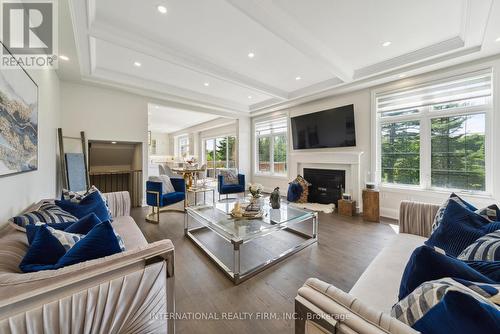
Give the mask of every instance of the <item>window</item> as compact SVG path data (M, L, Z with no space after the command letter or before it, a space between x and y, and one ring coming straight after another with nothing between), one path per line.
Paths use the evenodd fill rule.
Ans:
M236 168L236 137L232 136L223 136L225 137L210 138L204 140L205 151L204 152L204 161L207 165L207 172L209 177L216 177L220 168Z
M492 107L491 69L405 89L377 94L375 100L377 115L377 130L378 136L377 159L380 181L384 184L391 184L420 187L424 189L449 189L478 192L487 191L488 135L487 126Z
M178 154L179 156L184 158L188 156L190 148L189 147L189 137L187 136L183 136L178 138Z
M287 175L287 120L286 118L279 118L255 123L256 153L256 165L255 169L257 174L258 173L273 175Z

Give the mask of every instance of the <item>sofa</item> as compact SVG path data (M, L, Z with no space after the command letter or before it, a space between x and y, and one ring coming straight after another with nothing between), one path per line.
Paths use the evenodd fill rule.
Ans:
M315 278L309 278L298 291L295 301L296 318L295 323L295 333L343 333L347 334L362 333L383 333L402 334L419 333L409 326L390 316L391 307L398 301L398 294L401 278L406 265L414 249L424 244L431 233L433 220L440 206L431 204L403 201L400 206L399 233L392 242L381 251L370 264L348 293L341 290L332 285Z
M18 266L28 248L26 234L7 223L0 226L0 333L174 333L174 322L168 319L168 314L175 311L174 292L174 248L171 240L164 240L148 243L130 214L130 197L128 192L104 193L113 218L112 226L122 238L125 245L126 251L110 256L72 265L56 270L48 270L22 274Z

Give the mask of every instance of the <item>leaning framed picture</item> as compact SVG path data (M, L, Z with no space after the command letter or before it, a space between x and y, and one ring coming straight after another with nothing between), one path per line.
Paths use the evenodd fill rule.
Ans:
M6 68L0 67L0 177L20 173L33 171L38 169L38 86L25 70L17 62L17 66ZM9 50L0 42L4 57L8 56L13 57Z

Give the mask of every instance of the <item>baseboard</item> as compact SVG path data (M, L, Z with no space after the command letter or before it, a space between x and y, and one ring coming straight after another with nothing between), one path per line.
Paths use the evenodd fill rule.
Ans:
M397 209L393 209L380 207L380 215L383 217L385 217L397 220L399 219L399 210Z

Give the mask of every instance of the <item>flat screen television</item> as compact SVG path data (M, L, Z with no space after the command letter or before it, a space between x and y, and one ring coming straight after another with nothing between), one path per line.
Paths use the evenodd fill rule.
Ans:
M295 117L291 118L293 145L293 149L309 149L339 147L349 147L356 146L355 122L354 115L354 107L352 104L344 106Z

